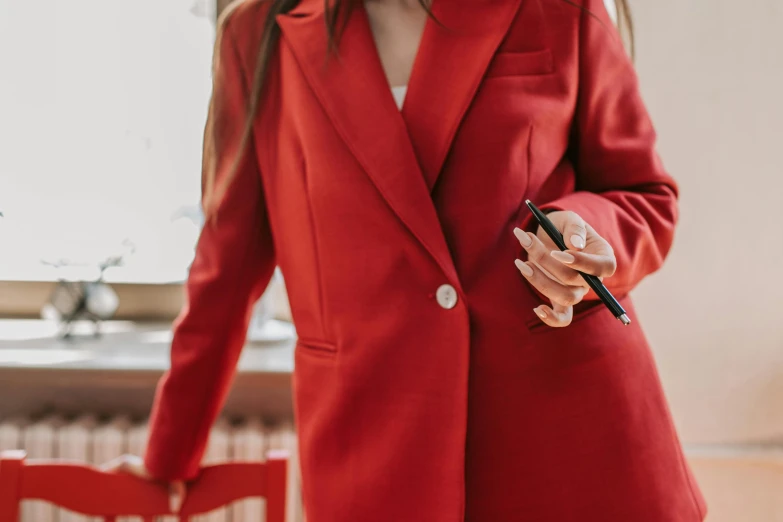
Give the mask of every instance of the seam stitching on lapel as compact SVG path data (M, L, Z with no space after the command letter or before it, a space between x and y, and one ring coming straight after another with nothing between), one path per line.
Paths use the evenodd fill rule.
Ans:
M335 115L333 108L313 85L317 83L310 73L308 68L303 66L296 51L296 46L291 40L285 39L288 45L295 50L292 54L300 71L307 78L310 90L317 99L328 116L341 139L365 172L369 175L369 169L364 155L353 146L344 128ZM384 200L393 213L398 218L429 254L440 268L454 283L459 284L456 272L448 264L444 265L440 258L429 245L402 216L398 209L394 207L387 196L388 187L381 177L371 177L376 187L382 194ZM425 188L427 187L425 180Z

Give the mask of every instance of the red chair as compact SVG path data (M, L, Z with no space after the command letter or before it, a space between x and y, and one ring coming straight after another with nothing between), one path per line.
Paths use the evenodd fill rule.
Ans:
M117 516L141 516L145 522L153 522L156 517L171 514L168 505L168 491L165 486L145 481L129 475L103 472L87 465L53 461L25 461L24 451L8 451L0 454L0 522L17 522L19 514L19 502L24 499L39 499L85 515L102 517L107 522L114 522ZM263 496L266 500L266 522L284 522L285 516L287 460L285 452L276 451L268 453L266 463L229 463L204 467L198 479L188 485L188 493L179 515L181 521L186 522L191 516L207 512L243 498Z

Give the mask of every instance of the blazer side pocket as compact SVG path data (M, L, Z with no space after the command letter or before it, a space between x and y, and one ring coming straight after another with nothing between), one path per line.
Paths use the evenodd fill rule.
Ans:
M303 354L316 357L332 359L336 357L337 353L337 346L333 343L317 340L305 338L298 338L296 342L296 351Z
M485 78L543 75L552 73L554 69L553 57L550 49L543 49L545 50L522 52L500 52L496 54L488 67Z

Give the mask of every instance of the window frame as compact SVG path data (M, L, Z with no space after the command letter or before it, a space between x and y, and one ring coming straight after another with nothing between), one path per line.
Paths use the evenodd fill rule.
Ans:
M156 320L172 320L177 316L184 302L184 283L146 284L141 283L111 283L110 285L118 295L120 304L114 319L139 321ZM42 309L48 300L58 282L53 280L25 281L9 280L0 280L0 318L40 318ZM214 0L216 17L230 4L230 0Z

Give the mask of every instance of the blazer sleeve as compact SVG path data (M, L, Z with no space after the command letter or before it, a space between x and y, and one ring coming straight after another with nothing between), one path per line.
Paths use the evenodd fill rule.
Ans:
M244 153L240 152L240 142L245 120L247 89L236 47L227 24L216 50L213 84L215 135L217 139L215 156L218 185L225 179L240 154L238 168L218 206L217 221L207 222L200 235L186 285L186 303L174 324L170 369L159 381L150 420L150 434L144 460L153 477L163 480L191 479L197 475L211 427L221 409L233 378L240 353L244 345L252 308L267 286L275 268L273 244L252 137Z
M573 157L576 171L576 190L558 199L539 205L544 210L570 210L578 214L612 245L617 259L617 272L604 283L616 295L624 295L646 276L660 268L671 246L678 213L677 205L678 189L674 180L667 174L655 149L656 133L642 100L635 70L623 46L621 38L606 9L603 0L585 0L580 23L579 52L579 90L574 125ZM527 218L522 229L530 229L531 223ZM584 299L598 299L591 291Z

